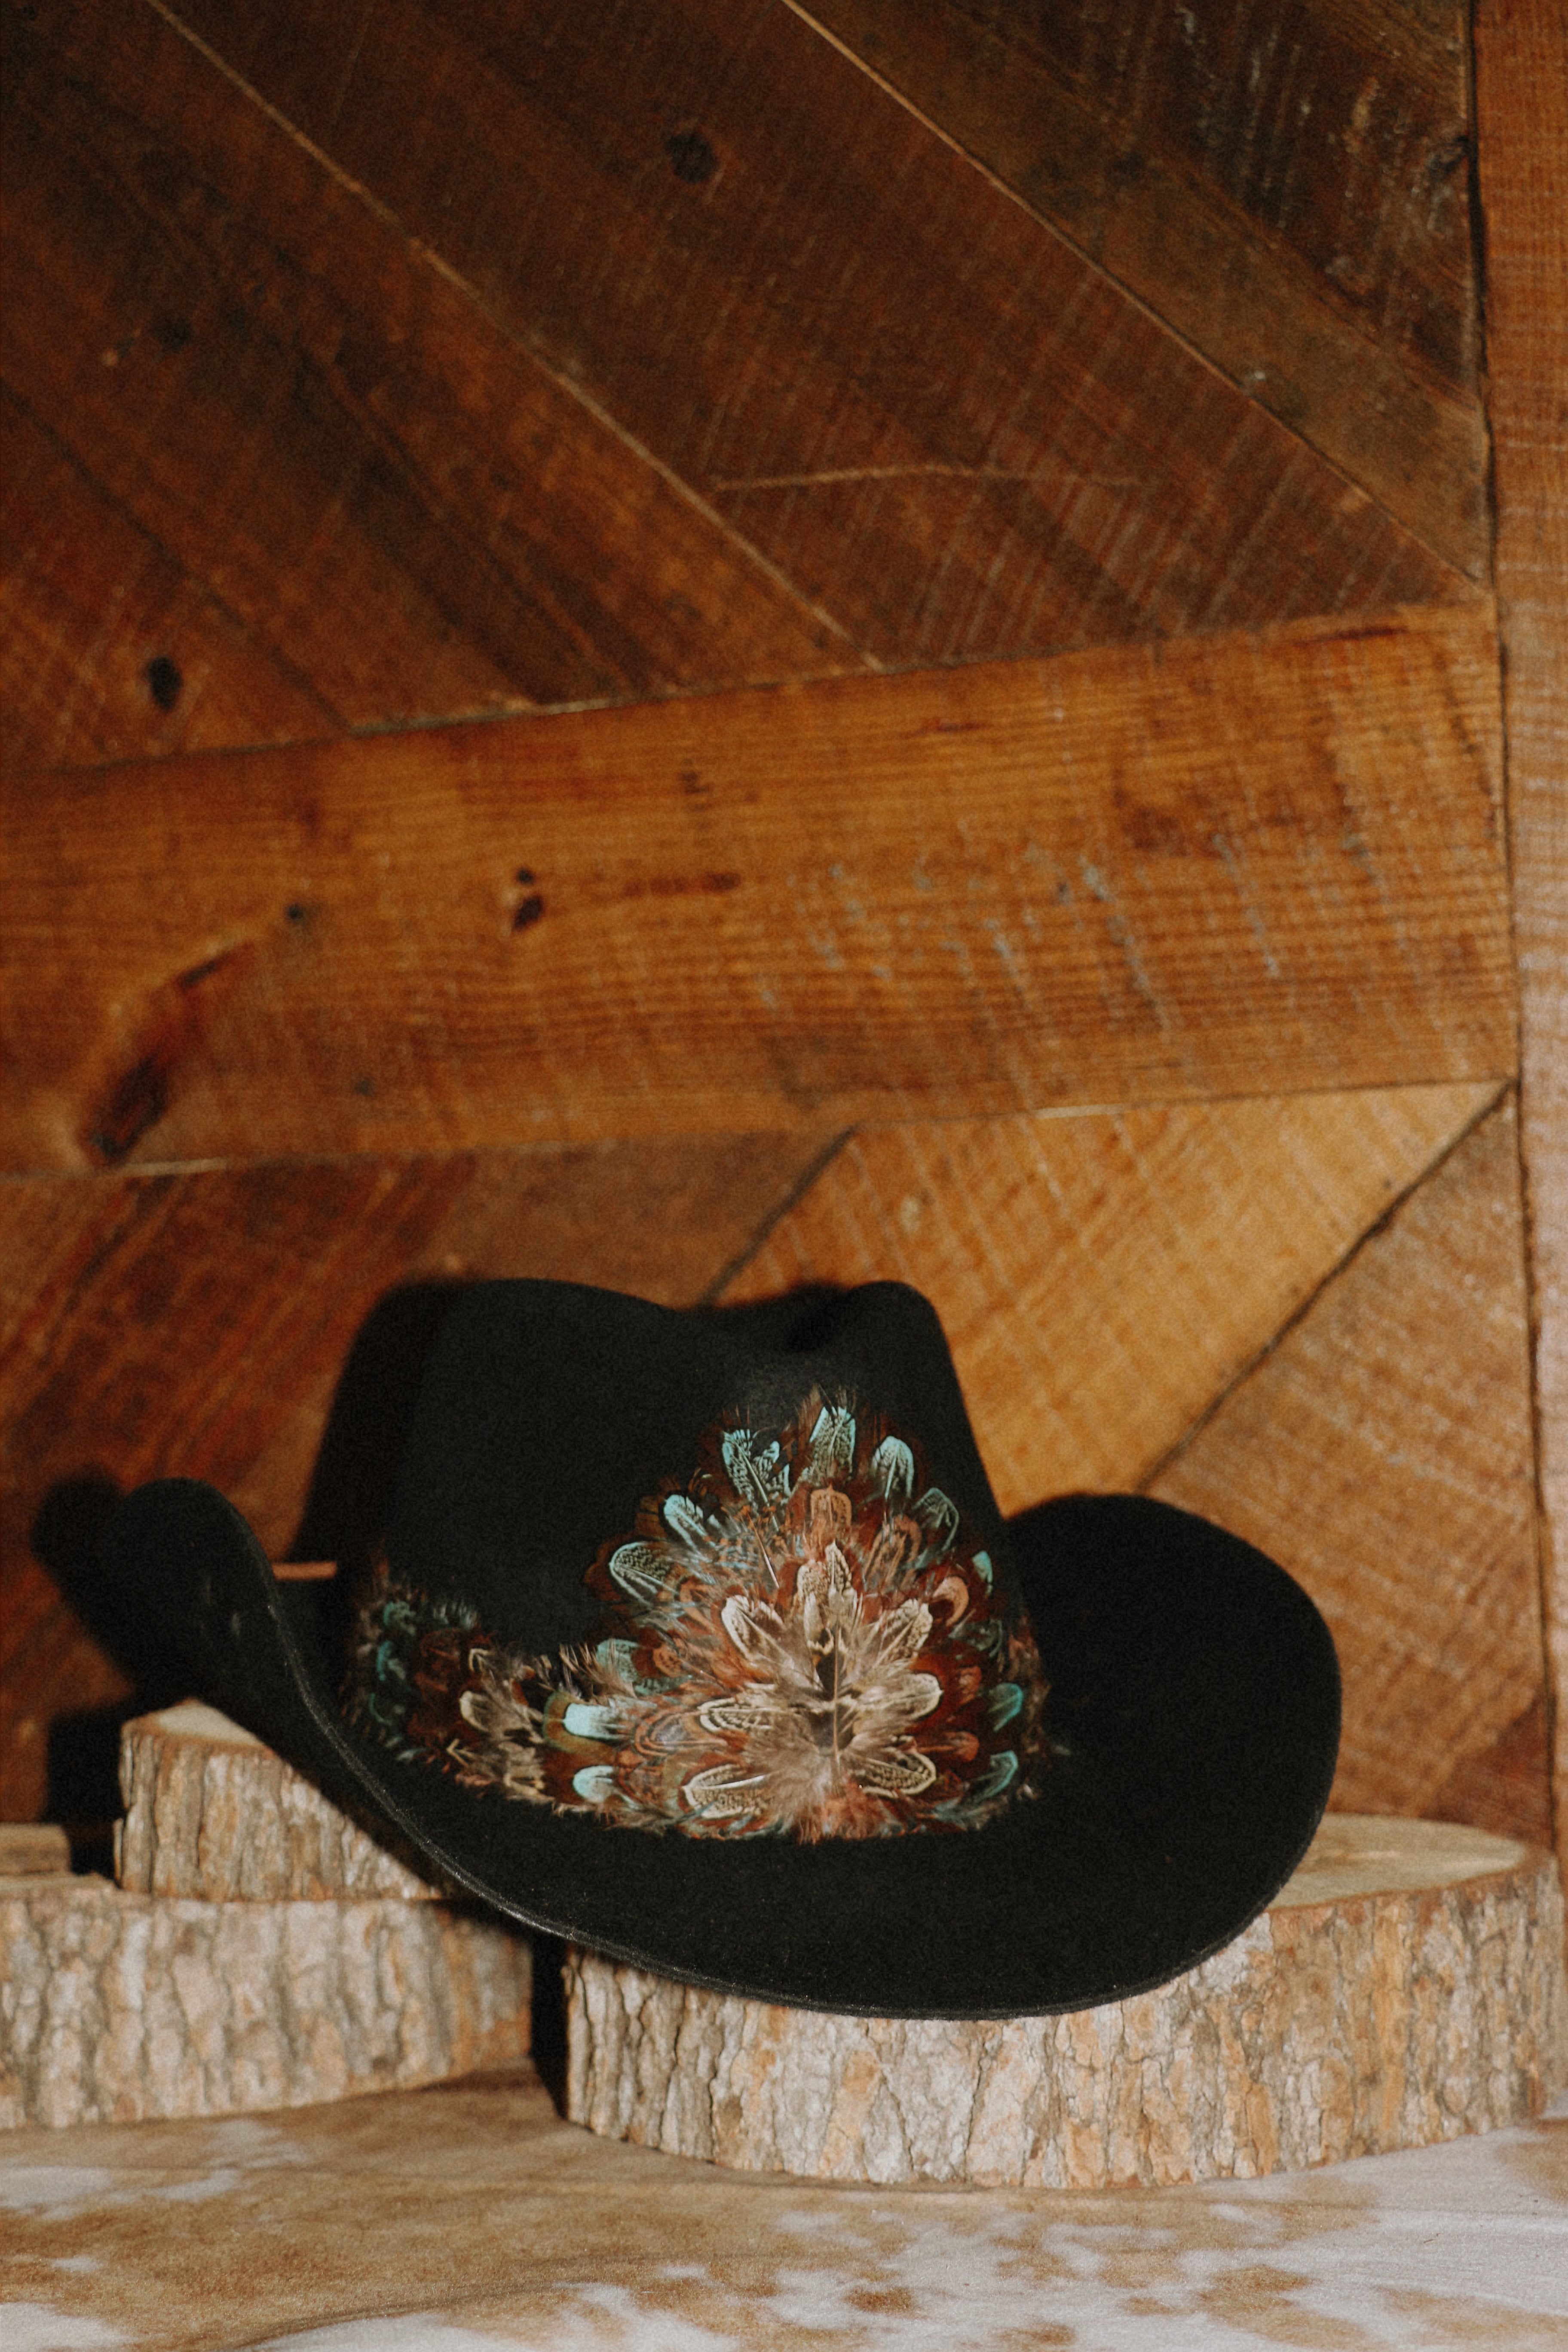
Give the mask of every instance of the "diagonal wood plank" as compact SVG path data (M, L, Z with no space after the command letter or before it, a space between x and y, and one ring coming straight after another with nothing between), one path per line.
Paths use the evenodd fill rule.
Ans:
M336 716L282 660L104 492L11 393L0 386L0 744L8 767L39 767L316 737L336 731Z
M1511 871L1521 1011L1521 1120L1531 1252L1542 1541L1549 1647L1553 1668L1556 1823L1560 1853L1568 1866L1568 211L1563 199L1568 149L1568 10L1557 0L1504 8L1486 0L1477 14L1477 89L1487 230L1489 407L1495 455L1498 583L1504 648Z
M1064 1491L1139 1486L1307 1301L1365 1232L1495 1097L1494 1087L1407 1088L906 1126L858 1133L725 1286L725 1301L765 1297L810 1281L907 1280L931 1297L943 1319L989 1475L1005 1512Z
M1275 1555L1313 1595L1333 1629L1345 1681L1344 1732L1332 1802L1341 1810L1450 1814L1536 1840L1550 1837L1541 1601L1536 1563L1527 1327L1515 1114L1509 1101L1482 1123L1396 1213L1152 1483L1150 1492L1213 1517Z
M1001 665L416 733L368 741L22 781L10 794L5 889L8 1148L19 1167L476 1144L676 1130L835 1128L854 1119L1508 1075L1516 1051L1497 796L1497 669L1489 614L1481 607Z
M1214 0L1178 9L1106 10L1084 1L1019 6L1015 0L812 0L801 12L823 26L1294 432L1311 442L1436 552L1479 578L1489 553L1484 423L1478 388L1479 321L1468 197L1468 20L1462 0L1415 9L1342 5L1339 0L1272 0L1267 10Z
M464 279L518 336L594 397L882 663L928 664L1386 606L1453 593L1458 577L1329 463L1193 352L798 16L758 0L625 0L587 12L565 0L499 7L466 0L381 0L367 39L340 10L268 0L184 0L178 13L239 75Z
M0 1326L5 1398L5 1576L8 1604L0 1621L0 1773L7 1818L29 1817L42 1802L46 1727L54 1714L120 1696L127 1686L67 1607L28 1543L40 1507L67 1482L108 1478L123 1486L159 1474L209 1476L249 1513L268 1547L280 1555L296 1531L331 1400L355 1337L377 1303L402 1286L520 1273L587 1281L678 1304L697 1298L816 1164L828 1139L769 1136L419 1158L308 1162L185 1175L9 1181L0 1191L6 1228ZM422 1328L416 1296L389 1318L366 1379L377 1389L368 1417L393 1412Z
M472 296L141 0L47 3L7 22L5 380L132 526L284 664L336 726L469 709L654 694L672 688L859 667L842 637L642 450L494 321Z

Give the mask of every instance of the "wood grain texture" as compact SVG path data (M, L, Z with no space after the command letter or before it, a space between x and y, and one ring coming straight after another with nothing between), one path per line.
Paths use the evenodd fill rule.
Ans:
M1531 1270L1544 1583L1555 1710L1554 1776L1559 1850L1568 1856L1568 10L1557 0L1508 6L1483 0L1476 16L1477 86L1488 259L1489 394L1497 508L1497 577L1503 642L1512 886L1521 1009L1521 1121Z
M38 1517L50 1496L93 1479L124 1486L163 1473L208 1476L247 1511L274 1557L286 1552L300 1523L330 1405L356 1337L380 1300L406 1290L408 1332L394 1321L376 1358L384 1418L394 1413L417 1338L419 1286L526 1274L588 1281L679 1304L697 1298L794 1189L823 1147L816 1139L738 1138L575 1150L299 1164L173 1176L11 1182L4 1187L5 1611L0 1612L0 1810L26 1819L45 1802L47 1727L58 1715L125 1698L132 1685L73 1614L31 1544L51 1551Z
M913 666L1377 608L1453 593L1458 577L1331 464L1205 362L799 17L760 0L623 0L586 15L570 0L383 0L367 39L340 8L267 0L186 0L178 13L252 86L464 280L510 330L596 400L878 661Z
M436 1904L390 1898L345 1902L210 1903L128 1894L94 1876L0 1880L0 1947L5 1956L5 2000L0 2013L0 2127L230 2114L310 2104L516 2064L530 2047L530 1948L492 1919Z
M336 715L267 645L89 477L50 430L0 384L0 757L11 768L83 764L179 751L317 737L337 731Z
M132 595L151 540L198 619L213 604L282 672L283 698L256 731L262 739L466 710L653 694L679 686L813 674L858 663L841 637L645 453L491 318L485 306L141 0L46 0L10 17L6 147L7 301L4 378L115 510L112 530L94 534L93 566L112 600ZM33 625L68 660L92 656L68 599L41 599L37 533L25 534L13 557L42 603ZM162 647L183 674L201 662L200 635Z
M681 1985L584 1953L569 1954L567 2116L598 2132L740 2169L894 2185L921 2180L1079 2190L1261 2175L1438 2141L1533 2116L1568 2077L1568 1983L1563 1979L1562 1895L1553 1858L1543 1850L1441 1826L1333 1816L1324 1838L1343 1852L1405 1845L1430 1873L1394 1873L1391 1889L1300 1902L1291 1887L1223 1952L1154 1992L1064 2016L979 2022L880 2020L793 2010Z
M1211 0L1182 9L1125 11L996 0L809 0L804 9L1263 406L1319 449L1446 560L1480 577L1489 553L1484 425L1478 384L1478 308L1471 242L1467 12L1460 0L1418 8L1346 7L1338 0L1275 0L1265 9Z
M1344 1680L1344 1726L1332 1802L1340 1809L1422 1814L1463 1802L1462 1767L1479 1764L1525 1720L1543 1730L1541 1597L1537 1573L1522 1237L1514 1111L1507 1103L1477 1128L1360 1252L1156 1478L1148 1491L1217 1520L1275 1556L1312 1595L1333 1630ZM1485 1791L1484 1825L1545 1841L1550 1832L1548 1763L1542 1741L1528 1779L1514 1775L1514 1819L1497 1818L1509 1787L1500 1774Z
M942 1318L987 1471L1005 1513L1065 1491L1134 1487L1147 1478L1331 1274L1364 1234L1494 1098L1492 1087L1459 1085L906 1126L859 1132L783 1217L725 1289L726 1301L766 1297L811 1281L908 1280L931 1298Z
M395 1897L406 1902L437 1901L442 1890L389 1851L389 1837L374 1838L256 1737L205 1704L185 1702L126 1723L121 1737L120 1773L124 1815L116 1824L113 1847L115 1884L128 1892L206 1902L358 1901Z
M471 1145L677 1130L755 1129L1121 1099L1478 1078L1511 1071L1516 1044L1498 814L1497 656L1487 611L1408 613L1376 625L1305 624L1268 634L574 714L231 759L198 758L21 782L11 792L5 887L8 1147L16 1167Z

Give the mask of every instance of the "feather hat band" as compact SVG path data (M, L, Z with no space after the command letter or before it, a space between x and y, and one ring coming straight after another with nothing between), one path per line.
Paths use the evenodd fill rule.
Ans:
M938 1321L924 1299L896 1284L794 1297L758 1309L676 1311L572 1286L518 1281L458 1291L437 1334L407 1435L384 1553L356 1594L279 1583L241 1518L208 1486L166 1480L132 1496L111 1529L109 1571L142 1590L204 1689L363 1817L367 1812L444 1875L519 1919L670 1975L790 2002L876 2014L1001 2015L1087 2006L1160 1982L1231 1938L1271 1897L1306 1848L1327 1796L1338 1737L1338 1673L1322 1620L1284 1572L1222 1530L1138 1497L1078 1498L1000 1522Z
M441 1766L467 1786L618 1825L711 1836L868 1837L923 1829L976 1829L1028 1789L1039 1760L1045 1687L1037 1646L1016 1601L998 1593L990 1554L966 1540L952 1498L918 1476L915 1449L852 1399L826 1402L813 1386L789 1423L775 1433L734 1424L708 1433L692 1479L643 1503L634 1536L602 1547L587 1580L606 1607L596 1638L548 1658L500 1643L465 1601L437 1601L382 1574L358 1613L351 1714L405 1757Z

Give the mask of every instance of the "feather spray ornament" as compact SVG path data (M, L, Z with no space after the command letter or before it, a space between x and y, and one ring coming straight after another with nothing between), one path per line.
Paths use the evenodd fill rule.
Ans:
M350 1705L360 1724L406 1757L439 1766L468 1786L637 1827L733 1837L780 1832L804 1841L978 1826L1026 1789L1044 1755L1041 1724L1047 1686L1023 1612L997 1600L988 1555L967 1543L956 1506L925 1480L916 1448L852 1399L811 1393L790 1424L769 1433L731 1423L710 1433L694 1477L643 1503L632 1537L605 1546L587 1578L606 1612L598 1639L550 1658L510 1649L460 1603L430 1600L381 1574L359 1614Z

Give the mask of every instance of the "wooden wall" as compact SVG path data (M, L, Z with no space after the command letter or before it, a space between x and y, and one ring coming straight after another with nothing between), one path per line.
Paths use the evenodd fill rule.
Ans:
M975 0L667 0L586 12L552 1L7 0L5 445L5 1812L99 1817L106 1727L159 1673L81 1570L111 1489L167 1470L215 1478L280 1552L298 1536L333 1393L396 1388L439 1286L486 1274L558 1274L682 1302L893 1273L938 1301L1004 1507L1077 1487L1141 1486L1205 1511L1273 1550L1330 1614L1347 1671L1341 1802L1551 1834L1552 1709L1542 1570L1563 1672L1568 1620L1541 1532L1561 1523L1562 1302L1530 1276L1562 1256L1567 1120L1557 1083L1563 589L1531 537L1566 300L1542 158L1558 18L1533 0L1534 68L1458 1L1287 0L1131 12ZM1485 198L1499 536L1495 581L1477 255Z

